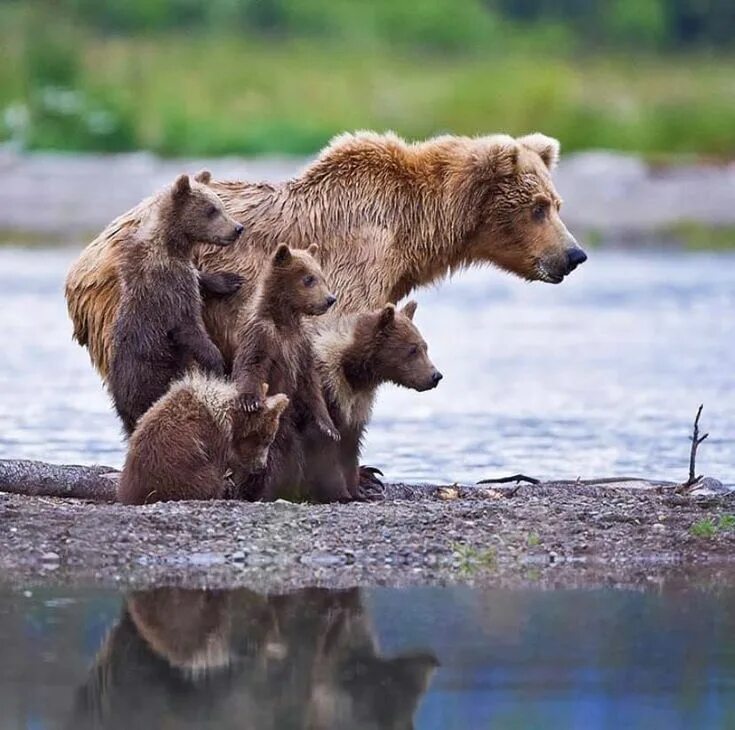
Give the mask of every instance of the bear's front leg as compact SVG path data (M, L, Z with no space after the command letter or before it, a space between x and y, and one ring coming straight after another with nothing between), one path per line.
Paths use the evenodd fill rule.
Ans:
M341 436L328 411L320 381L314 367L309 367L302 375L302 380L296 398L295 409L297 413L301 411L309 416L320 432L336 442L340 442Z
M225 372L224 360L220 351L208 336L203 326L196 324L186 324L175 328L171 333L173 341L180 347L191 354L192 358L198 363L205 372L222 377Z

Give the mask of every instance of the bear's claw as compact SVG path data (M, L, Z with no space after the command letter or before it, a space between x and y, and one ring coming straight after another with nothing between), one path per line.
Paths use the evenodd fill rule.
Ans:
M356 498L357 501L374 501L381 500L384 495L384 484L376 475L384 476L383 472L378 468L369 466L359 466L359 480Z

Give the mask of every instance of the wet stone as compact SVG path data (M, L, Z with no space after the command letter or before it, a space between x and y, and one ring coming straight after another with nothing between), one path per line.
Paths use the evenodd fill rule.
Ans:
M188 562L193 565L200 566L218 565L225 562L224 556L222 554L214 553L192 553L188 558Z
M346 557L328 553L313 553L311 554L302 556L300 560L301 563L314 566L321 566L326 567L346 564L347 562Z

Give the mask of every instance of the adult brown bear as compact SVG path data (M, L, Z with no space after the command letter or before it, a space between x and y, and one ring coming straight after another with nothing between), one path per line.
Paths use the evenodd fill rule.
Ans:
M336 313L366 311L401 299L417 287L437 280L457 269L485 261L527 279L558 283L587 257L559 218L560 199L549 176L558 158L558 141L538 133L516 139L502 134L475 138L443 136L410 145L395 135L366 132L339 136L296 178L278 185L213 181L210 186L222 199L228 212L246 227L243 236L229 249L203 246L195 264L206 272L237 272L245 278L241 291L227 299L206 302L205 319L209 332L229 363L234 353L237 311L253 292L257 273L280 242L299 249L318 242L322 267L338 299ZM93 363L106 379L111 355L112 331L119 295L117 272L121 246L132 229L136 229L151 202L149 198L114 221L88 246L67 276L66 296L76 340L89 349Z

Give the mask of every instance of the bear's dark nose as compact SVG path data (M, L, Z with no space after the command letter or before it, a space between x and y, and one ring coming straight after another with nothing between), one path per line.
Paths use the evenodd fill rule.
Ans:
M326 301L327 307L331 307L337 300L336 296L332 295L334 294L330 294L326 297Z
M436 387L443 377L442 373L438 371L434 371L432 375L432 381L434 385L434 387Z
M587 254L580 248L576 246L567 251L567 273L571 273L579 265L583 263L587 260Z
M235 231L237 236L240 236L244 230L244 226L243 225L238 223L235 227Z

